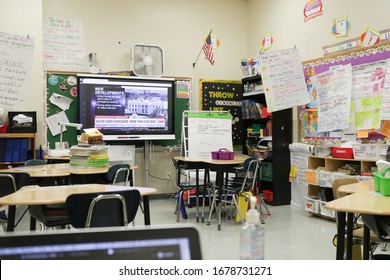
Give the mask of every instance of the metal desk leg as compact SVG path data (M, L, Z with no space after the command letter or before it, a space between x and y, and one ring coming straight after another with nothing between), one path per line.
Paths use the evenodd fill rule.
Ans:
M199 222L199 166L196 166L196 222Z
M364 224L363 239L363 260L367 260L369 259L370 243L370 229L365 225Z
M36 229L36 219L34 217L30 216L30 229L31 231L35 231Z
M337 244L336 259L339 260L343 260L344 252L344 243L345 227L345 223L346 213L344 212L337 212Z
M149 200L149 196L147 195L142 197L143 201L144 215L144 223L145 225L149 225L151 224L150 217L150 213ZM180 209L179 210L180 212Z
M7 228L7 232L11 232L14 231L15 218L16 206L12 205L8 207L8 212L7 217L8 215Z
M217 207L218 209L217 213L218 217L218 231L221 231L222 207L222 195L223 177L223 171L219 170L217 172L217 180L218 194L218 198L217 203L218 203Z
M352 213L347 213L347 239L346 258L347 260L351 260L352 258L352 252L353 226L353 222L354 214Z

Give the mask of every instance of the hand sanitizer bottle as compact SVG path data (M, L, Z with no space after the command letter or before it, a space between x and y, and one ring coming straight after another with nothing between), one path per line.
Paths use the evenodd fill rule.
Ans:
M245 225L241 228L240 239L240 259L245 260L264 260L264 246L265 232L264 225L260 223L260 215L256 208L256 197L250 197L250 208L247 213Z

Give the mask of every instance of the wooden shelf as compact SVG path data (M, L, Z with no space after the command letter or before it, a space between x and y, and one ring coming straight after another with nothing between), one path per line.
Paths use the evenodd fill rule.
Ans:
M0 133L0 139L29 139L28 147L27 151L30 150L32 151L32 158L36 159L35 152L36 134L34 133ZM8 165L23 165L25 161L5 161L1 162L0 160L0 167L4 167Z
M313 171L319 167L324 167L324 172L318 172L318 182L319 183L315 184L308 182L307 197L316 197L320 201L318 198L318 193L322 191L325 188L332 188L331 183L333 176L359 176L361 175L351 175L339 173L335 173L338 169L346 164L354 164L358 165L360 169L359 171L370 171L372 167L376 167L376 163L377 159L363 159L365 160L357 159L334 158L330 156L308 156L308 168ZM321 215L320 213L311 213L321 217L328 218L328 216Z

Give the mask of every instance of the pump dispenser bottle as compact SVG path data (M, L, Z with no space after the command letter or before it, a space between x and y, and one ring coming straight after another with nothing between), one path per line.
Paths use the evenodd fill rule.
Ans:
M256 197L250 197L250 208L247 213L245 225L241 228L240 237L240 259L247 260L264 260L264 246L265 232L264 225L260 223L260 215L256 208Z

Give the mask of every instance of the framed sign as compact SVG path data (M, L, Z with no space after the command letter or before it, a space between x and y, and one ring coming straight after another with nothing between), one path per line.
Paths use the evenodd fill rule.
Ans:
M9 125L8 132L13 133L36 133L37 129L36 118L36 112L34 111L9 111L8 114Z

